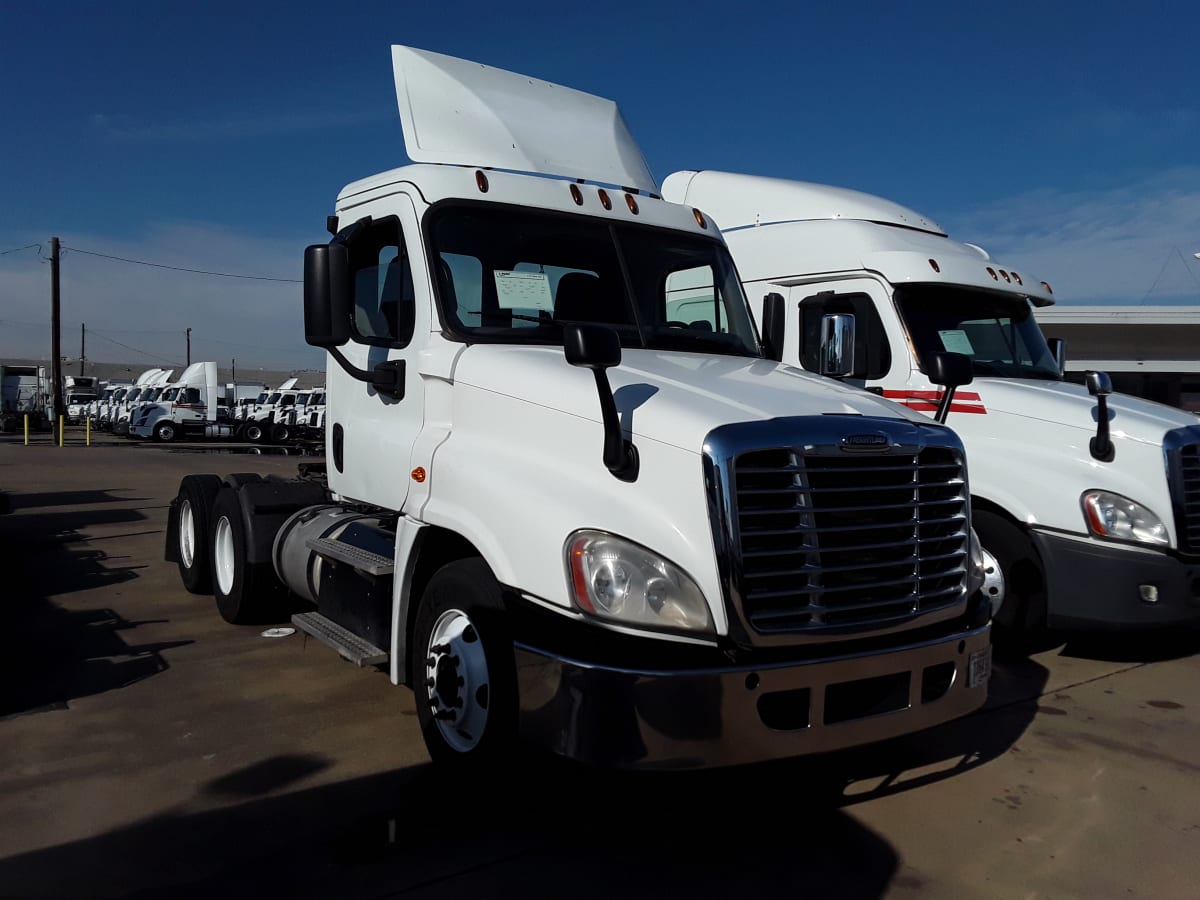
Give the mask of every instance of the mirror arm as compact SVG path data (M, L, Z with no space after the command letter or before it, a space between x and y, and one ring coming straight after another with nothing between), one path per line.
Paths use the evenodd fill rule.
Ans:
M946 422L956 389L956 385L946 385L943 390L935 416L935 421L942 424Z
M603 462L607 469L620 480L631 482L637 479L639 468L639 462L636 447L624 438L617 411L614 396L605 370L597 367L593 372L600 403L604 433Z
M405 395L405 360L394 360L382 362L367 370L357 368L335 347L330 347L326 350L339 364L343 370L353 378L371 385L377 392L398 400L403 399Z
M1100 462L1112 462L1115 457L1115 447L1110 436L1109 421L1106 396L1098 394L1097 399L1098 413L1097 434L1089 441L1089 449L1092 456Z

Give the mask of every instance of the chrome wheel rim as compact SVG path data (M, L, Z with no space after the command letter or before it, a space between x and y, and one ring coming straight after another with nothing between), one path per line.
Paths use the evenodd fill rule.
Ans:
M195 525L193 511L189 500L185 499L181 503L179 509L179 545L181 560L187 569L193 567L195 548L195 536L194 531Z
M448 610L440 615L431 632L426 656L425 675L425 701L433 713L435 724L446 743L457 752L466 753L477 747L486 729L490 699L490 680L485 653L477 630L465 613L459 610Z
M991 603L992 615L995 616L999 611L1005 599L1005 582L1003 572L995 556L988 551L986 547L981 547L983 559L984 580L981 590Z
M218 521L215 528L213 554L215 563L214 567L218 585L223 594L229 595L232 590L235 570L234 545L231 525L227 517L223 516Z

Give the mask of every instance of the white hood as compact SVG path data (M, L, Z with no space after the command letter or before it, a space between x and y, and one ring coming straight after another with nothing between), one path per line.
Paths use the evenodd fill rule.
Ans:
M1082 386L1074 383L1016 379L977 378L965 391L977 391L989 414L1011 414L1093 434L1097 426L1097 400ZM1128 395L1114 393L1108 397L1110 428L1114 439L1124 438L1157 446L1162 444L1165 432L1181 427L1199 424L1196 417L1179 409ZM957 417L952 412L948 423L954 425Z
M626 349L621 365L608 372L622 424L628 433L699 453L708 432L724 424L796 416L833 414L899 417L928 426L931 419L861 390L847 387L796 368L760 359ZM566 364L561 348L501 345L474 345L461 355L453 377L457 382L597 422L602 421L592 372Z

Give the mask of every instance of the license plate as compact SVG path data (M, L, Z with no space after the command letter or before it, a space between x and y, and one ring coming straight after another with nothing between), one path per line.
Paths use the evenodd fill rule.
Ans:
M972 653L969 660L968 687L974 688L987 683L991 674L992 649L989 645L987 648Z

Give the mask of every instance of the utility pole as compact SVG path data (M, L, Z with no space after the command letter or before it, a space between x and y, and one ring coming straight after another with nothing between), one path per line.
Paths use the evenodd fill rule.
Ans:
M58 237L52 237L50 241L51 251L51 311L53 412L55 417L61 414L64 393L61 358L60 285L60 243Z
M231 362L231 379L235 386L235 396L236 394L236 359L232 357Z
M85 374L85 365L86 327L85 323L81 323L81 337L80 366L79 373L81 377Z
M187 365L190 366L190 339L192 328L188 327L186 330L186 336L187 346L186 355Z

